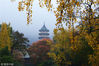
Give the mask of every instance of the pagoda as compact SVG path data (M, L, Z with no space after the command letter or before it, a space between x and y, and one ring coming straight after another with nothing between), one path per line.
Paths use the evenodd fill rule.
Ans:
M43 27L38 31L40 32L39 35L39 39L48 38L49 38L49 31L46 27L44 23Z

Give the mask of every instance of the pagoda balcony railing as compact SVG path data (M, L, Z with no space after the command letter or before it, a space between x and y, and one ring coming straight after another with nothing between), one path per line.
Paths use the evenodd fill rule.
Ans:
M39 33L39 35L49 35L49 33Z
M48 37L50 35L41 35L38 37Z
M41 39L45 38L49 39L49 37L39 37L39 39Z
M49 30L38 30L41 32L49 32Z

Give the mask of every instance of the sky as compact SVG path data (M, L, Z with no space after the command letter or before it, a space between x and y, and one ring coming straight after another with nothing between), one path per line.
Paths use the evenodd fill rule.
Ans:
M28 38L30 41L29 45L30 44L32 44L32 43L37 41L38 39L39 41L38 36L39 38L38 32L39 34L39 30L43 25L45 22L46 27L50 30L49 34L50 32L50 36L49 36L52 40L53 34L53 29L55 28L56 20L55 14L52 12L48 12L47 8L41 8L40 9L38 0L34 0L33 5L33 10L32 8L33 12L32 16L33 14L32 21L30 24L27 24L27 20L25 19L27 19L26 15L26 11L20 12L19 13L17 6L18 8L18 1L20 0L14 1L16 2L11 2L11 0L0 0L0 24L2 24L2 22L6 22L8 25L9 21L14 31L19 31L20 33L24 33L24 36Z

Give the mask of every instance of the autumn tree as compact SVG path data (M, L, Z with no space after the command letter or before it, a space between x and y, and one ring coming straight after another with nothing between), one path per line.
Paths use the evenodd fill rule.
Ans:
M32 44L28 50L28 51L33 62L31 63L34 63L36 65L43 63L49 60L49 56L46 54L49 52L50 46L49 47L48 42L51 42L51 40L47 39L42 39Z
M14 60L11 54L11 48L12 44L11 37L11 29L10 24L7 25L6 23L2 23L0 26L0 63L13 63L14 61Z
M97 59L95 58L98 50L98 45L99 41L95 38L97 38L97 33L98 35L97 31L99 31L98 29L99 29L97 26L98 26L99 20L99 19L96 19L96 17L94 9L93 10L92 6L97 6L97 5L94 0L92 0L88 1L90 0L83 2L85 4L85 8L82 13L82 14L86 14L85 15L81 17L82 22L81 20L79 27L80 31L79 30L80 36L84 36L85 34L85 38L90 46L91 46L94 51L94 53L90 55L89 54L89 59L93 66L94 64L95 66L99 65L99 64L95 62L99 62L95 60ZM86 7L87 7L87 8L86 9Z
M6 23L2 23L1 27L0 38L0 48L4 48L4 47L8 46L8 50L11 51L12 42L11 41L10 34L8 33L10 33L9 29L10 31L10 26L8 24L8 28Z
M48 54L54 61L58 66L72 65L71 64L71 59L70 61L71 57L71 50L70 46L71 48L70 42L69 33L63 29L56 31L55 29L54 35L54 39L52 39L56 42L54 44L50 44L51 48L49 53Z
M89 36L88 36L89 38L86 38L89 39L88 41L89 41L89 44L91 45L94 51L94 54L90 55L89 58L91 64L92 63L92 64L94 66L94 65L96 66L99 65L99 60L98 59L99 58L99 40L98 39L99 38L99 33L98 32L99 32L99 17L96 17L94 18L95 25L91 26L91 29L92 30L91 33L89 33ZM93 39L91 40L91 39ZM92 41L92 40L94 40ZM92 42L90 43L90 42ZM89 38L90 38L90 39ZM89 40L90 40L90 41ZM93 43L93 44L92 43Z
M94 52L95 53L91 55L91 59L93 59L94 61L92 62L98 62L96 61L95 61L96 57L95 59L96 55L95 57L96 53L97 50L98 52L97 48L98 50L97 46L98 48L98 42L95 35L97 35L96 32L96 28L97 30L96 25L98 22L98 21L94 19L95 15L95 13L92 7L92 6L96 5L96 2L99 3L99 1L92 0L88 0L84 1L86 0L78 2L75 0L73 0L69 1L71 0L66 1L66 2L63 0L59 1L58 1L60 5L59 6L57 9L56 14L57 22L56 26L57 24L58 28L61 28L63 23L65 23L68 27L70 33L70 37L71 43L70 43L75 51L76 50L78 49L77 44L81 43L79 42L81 41L78 41L77 37L80 38L82 34L83 37L84 35L89 45L93 48ZM77 21L76 20L77 17L73 14L75 14L75 10L76 12L78 7L79 10L79 6L81 9L81 4L86 4L82 6L85 6L86 10L85 8L82 12L80 24L83 24L82 25L84 27L78 29L80 34L81 35L75 36L74 35L75 31L74 26ZM76 9L76 10L73 9L77 8ZM63 3L65 2L65 4ZM66 8L65 6L66 4ZM80 26L82 26L80 25L78 25ZM95 65L94 63L93 65ZM67 2L69 3L66 3ZM79 30L80 29L82 30Z
M54 44L50 44L51 48L49 53L47 54L52 58L53 58L55 62L58 66L69 66L67 65L76 66L88 65L86 66L90 65L89 62L89 57L88 56L93 53L93 51L90 45L88 45L88 43L85 38L86 37L82 37L84 36L78 38L78 36L76 42L77 41L79 41L76 46L77 46L78 49L74 50L73 46L72 46L70 38L70 34L68 30L62 28L62 29L57 30L57 32L55 29L54 36L54 42L55 40ZM76 31L74 34L74 36L77 36L80 34Z

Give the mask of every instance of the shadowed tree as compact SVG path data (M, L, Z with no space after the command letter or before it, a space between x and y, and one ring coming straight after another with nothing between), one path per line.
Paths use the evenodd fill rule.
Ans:
M13 30L12 35L12 41L13 43L12 50L18 50L24 52L26 49L27 43L30 41L26 38L25 38L23 33L19 33L18 31L14 32Z

